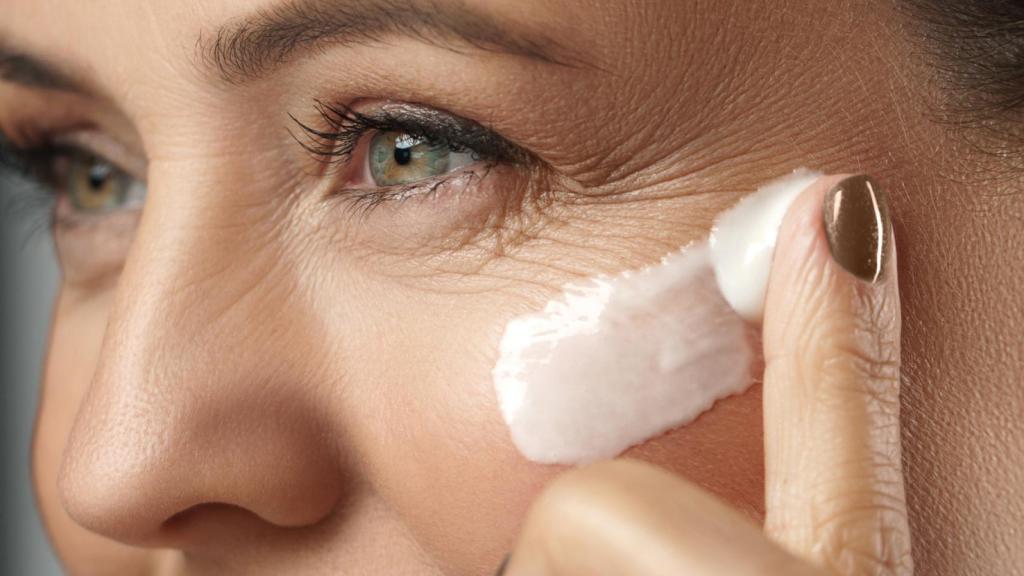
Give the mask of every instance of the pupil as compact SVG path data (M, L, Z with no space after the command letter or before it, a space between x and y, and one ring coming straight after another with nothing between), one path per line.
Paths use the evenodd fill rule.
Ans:
M108 179L110 174L110 171L108 167L104 165L93 165L90 169L88 175L88 181L90 188L94 191L101 190Z
M412 159L412 149L410 148L397 147L394 151L394 159L399 165L404 166L410 163Z

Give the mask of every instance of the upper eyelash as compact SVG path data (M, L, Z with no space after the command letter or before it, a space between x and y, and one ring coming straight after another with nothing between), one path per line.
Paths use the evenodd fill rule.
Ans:
M316 158L329 164L349 158L362 137L370 130L385 132L401 132L426 141L435 146L444 146L456 152L470 152L480 159L495 162L521 164L530 161L530 154L487 128L473 121L432 110L410 105L392 105L373 113L365 114L343 104L335 105L326 104L318 100L315 104L315 109L327 128L320 129L309 126L290 114L290 118L306 135L305 141L296 137L300 145Z
M39 169L53 153L50 147L45 146L27 149L14 146L4 134L0 133L0 169L18 176L35 180L39 179Z
M54 162L61 158L72 156L77 153L92 154L91 152L67 146L56 145L49 141L28 147L19 147L11 143L7 136L0 132L0 173L5 173L31 184L30 188L35 192L51 197L58 196L56 175L53 171Z
M0 199L0 209L28 222L22 240L23 245L55 225L55 215L53 209L57 194L48 175L47 169L54 157L63 152L52 146L44 145L25 149L13 145L4 133L0 132L0 183L3 193ZM4 186L4 179L13 184L19 181L25 185Z

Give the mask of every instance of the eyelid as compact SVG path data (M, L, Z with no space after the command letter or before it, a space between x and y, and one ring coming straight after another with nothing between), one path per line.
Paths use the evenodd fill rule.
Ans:
M145 182L147 177L147 163L145 159L132 152L128 147L104 133L96 130L83 130L60 135L53 137L52 144L55 148L80 150L109 162L128 175L140 182Z

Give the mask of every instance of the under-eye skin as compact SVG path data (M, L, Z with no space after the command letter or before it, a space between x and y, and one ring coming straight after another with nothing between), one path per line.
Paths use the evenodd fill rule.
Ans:
M326 169L325 173L334 180L330 195L346 198L365 210L389 201L401 201L435 192L456 178L471 184L460 189L475 188L499 166L527 167L535 161L530 153L476 122L421 105L385 103L363 113L345 105L328 105L317 101L315 108L323 128L316 127L292 117L304 134L298 137L300 144Z

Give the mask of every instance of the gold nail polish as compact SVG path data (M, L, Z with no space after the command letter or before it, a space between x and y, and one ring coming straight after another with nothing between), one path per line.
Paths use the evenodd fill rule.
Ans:
M884 276L891 240L891 224L886 196L878 184L868 176L860 175L843 179L831 189L824 199L824 226L833 259L854 276L871 283L877 282Z

